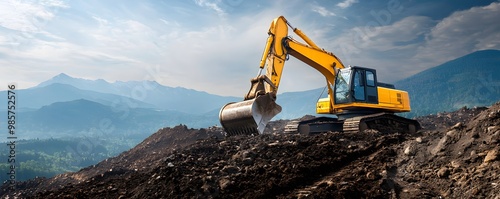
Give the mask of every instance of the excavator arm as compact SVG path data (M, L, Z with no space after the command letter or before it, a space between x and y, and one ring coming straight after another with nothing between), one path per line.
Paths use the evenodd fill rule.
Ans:
M282 15L272 21L268 32L269 36L266 43L259 66L259 71L257 77L251 80L251 87L249 91L245 96L243 102L226 104L221 110L219 116L220 121L223 127L229 135L246 134L262 134L267 123L277 114L281 111L281 107L275 103L276 97L285 63L289 55L291 55L319 71L326 78L329 96L333 95L332 85L335 83L336 70L344 68L343 64L333 53L325 51L319 47L300 30L293 27ZM289 28L305 42L305 44L291 38L288 34ZM330 97L330 107L333 107L333 97ZM261 75L263 70L265 70L265 75Z
M282 16L281 16L273 20L268 31L269 36L260 62L259 68L260 68L258 76L259 77L267 62L266 75L264 76L268 77L268 84L265 88L267 93L277 93L279 86L285 62L288 58L289 54L319 71L326 79L329 85L334 85L336 69L344 68L344 66L340 60L332 53L320 48L308 37L299 29L295 28ZM293 31L294 33L304 40L306 44L300 42L291 38L288 34L289 26ZM256 95L250 93L252 89L247 96L255 97ZM251 100L251 97L246 98Z

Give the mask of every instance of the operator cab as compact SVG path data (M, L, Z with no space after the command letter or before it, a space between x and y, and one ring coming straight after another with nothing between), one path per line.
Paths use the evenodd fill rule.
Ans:
M378 95L377 86L380 86L390 88L394 88L394 86L389 84L382 83L378 83L375 69L354 66L339 70L335 80L334 95L335 104L346 104L356 102L369 103L374 104L378 104Z

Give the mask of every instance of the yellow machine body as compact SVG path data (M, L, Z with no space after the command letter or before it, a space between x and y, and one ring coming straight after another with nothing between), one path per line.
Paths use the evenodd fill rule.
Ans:
M378 103L376 104L367 103L359 102L354 102L347 104L338 104L334 106L330 103L330 98L322 98L318 100L316 108L316 114L338 114L343 112L343 110L348 110L355 107L359 108L363 108L382 109L388 112L407 112L411 111L410 105L410 101L409 97L408 92L389 88L377 87L378 95Z

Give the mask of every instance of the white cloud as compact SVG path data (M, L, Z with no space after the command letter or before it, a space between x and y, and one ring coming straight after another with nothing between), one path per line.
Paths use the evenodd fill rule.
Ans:
M334 45L325 47L327 49L335 49L334 52L343 60L344 64L361 65L375 68L380 71L378 75L389 81L395 81L429 68L478 50L489 49L500 49L500 25L497 21L500 17L500 3L496 2L487 6L477 7L462 11L458 11L439 21L435 21L428 17L420 16L412 16L404 18L392 24L383 26L364 26L356 27L335 38Z
M332 16L336 16L336 14L326 9L325 7L319 6L318 7L317 5L312 7L312 11L319 13L321 16L325 17Z
M161 44L164 51L165 57L160 60L162 68L161 75L170 77L161 80L160 83L167 85L173 85L191 88L224 95L243 95L249 84L249 81L243 81L251 78L257 73L260 54L263 49L267 35L268 24L271 20L264 21L246 18L232 21L234 25L225 24L209 26L198 30L184 30L181 34L169 35ZM186 78L200 81L185 81ZM221 82L233 82L231 83L222 83L218 80L224 80Z
M63 0L40 0L38 1L41 5L50 7L65 8L69 8L69 4L68 6Z
M351 6L356 3L358 3L358 0L344 0L344 1L337 4L337 6L343 9L347 8Z
M159 20L165 24L165 25L170 26L176 27L180 27L180 25L177 21L173 20L175 21L170 21L165 19L161 19Z
M109 21L108 23L108 20L101 18L97 16L92 16L93 19L97 21L100 25L108 25Z
M209 0L195 0L195 3L199 6L203 7L207 7L207 8L211 9L217 13L220 17L224 17L226 14L224 10L217 4L217 0L216 2L209 2Z
M419 48L417 53L415 59L427 60L425 64L430 65L439 64L448 60L453 59L478 50L489 49L500 49L500 23L497 22L500 17L500 2L494 2L487 6L481 7L474 7L470 9L462 11L458 11L445 18L435 26L426 38L426 43Z
M362 66L372 68L378 70L378 75L381 81L389 82L397 80L414 73L413 64L408 62L415 54L418 47L423 41L424 35L429 32L436 22L428 17L418 16L410 16L389 25L373 27L374 26L361 26L350 29L337 36L331 38L332 42L322 47L336 54L346 66L351 65Z
M67 8L67 5L60 1L41 1L36 4L13 0L7 0L5 1L0 1L0 25L8 29L19 31L28 32L39 32L41 27L54 17L58 10L62 8Z
M343 35L344 38L338 39L341 42L349 41L349 45L353 45L353 47L365 50L387 51L388 50L398 50L410 46L417 45L422 41L415 41L429 31L435 23L431 18L420 16L411 16L405 18L390 25L373 27L373 26L356 27Z

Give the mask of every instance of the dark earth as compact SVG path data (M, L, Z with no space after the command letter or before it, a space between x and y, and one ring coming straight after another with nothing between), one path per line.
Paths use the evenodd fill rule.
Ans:
M387 133L370 130L346 133L332 132L315 135L306 135L283 133L287 120L274 121L267 126L269 134L254 136L241 136L225 138L219 128L191 129L183 125L161 129L134 148L115 157L73 173L62 174L48 179L40 178L18 183L15 191L9 191L5 184L0 191L3 198L207 198L495 198L500 199L500 102L488 108L463 108L458 111L416 118L424 128L414 134ZM307 119L313 116L306 116L300 119Z

